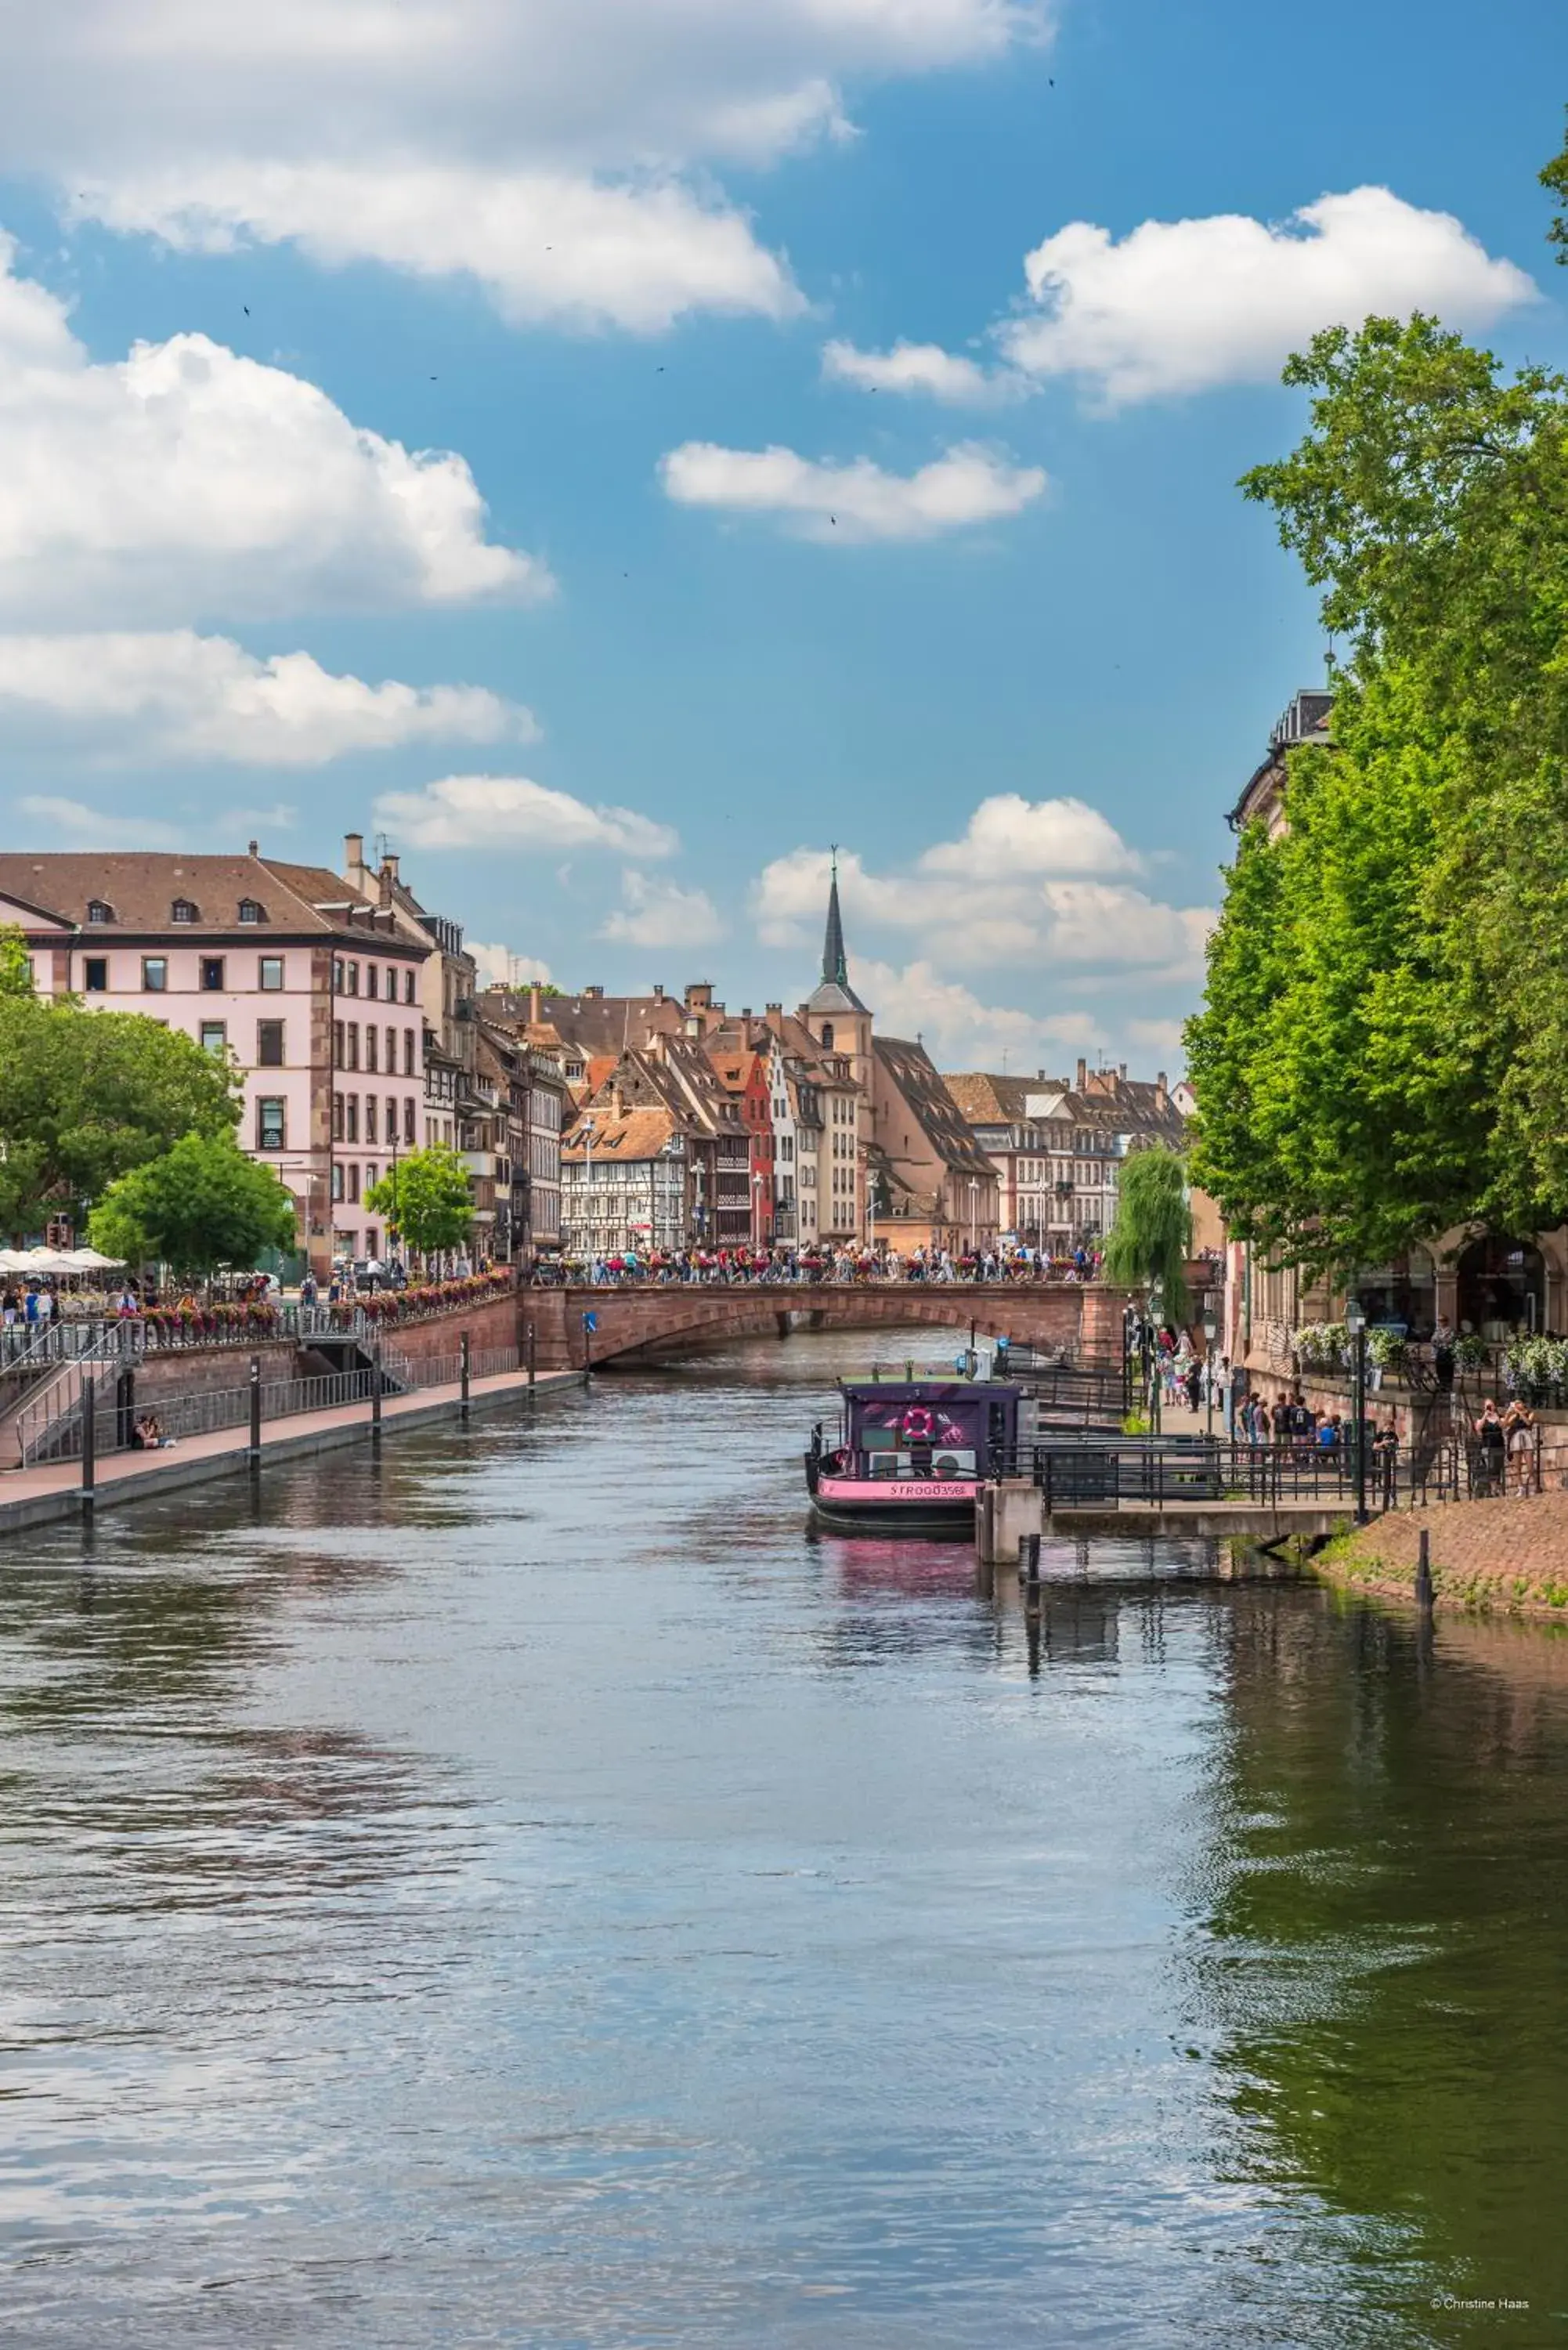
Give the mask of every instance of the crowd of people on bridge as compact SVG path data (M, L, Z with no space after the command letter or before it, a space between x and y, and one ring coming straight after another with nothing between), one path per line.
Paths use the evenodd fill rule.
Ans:
M1054 1257L1027 1246L989 1247L957 1251L921 1245L905 1253L880 1243L871 1248L768 1248L636 1252L562 1260L558 1264L539 1266L533 1278L538 1285L576 1280L596 1285L879 1284L924 1282L976 1284L1085 1283L1098 1278L1104 1263L1101 1252L1081 1247L1069 1257Z

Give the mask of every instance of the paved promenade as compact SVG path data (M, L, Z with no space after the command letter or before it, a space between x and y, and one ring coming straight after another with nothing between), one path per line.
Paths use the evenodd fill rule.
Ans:
M234 1428L182 1440L171 1450L155 1452L113 1452L97 1463L96 1508L103 1509L244 1470L249 1455L248 1430ZM80 1462L67 1461L0 1474L0 1536L79 1515L82 1506ZM370 1405L358 1401L340 1408L265 1421L261 1431L263 1475L268 1464L370 1440ZM462 1411L461 1388L455 1383L383 1399L383 1430L388 1436L404 1428L457 1417ZM527 1373L521 1371L472 1380L471 1410L487 1409L523 1399L530 1393ZM540 1372L535 1391L540 1399L585 1384L581 1372Z

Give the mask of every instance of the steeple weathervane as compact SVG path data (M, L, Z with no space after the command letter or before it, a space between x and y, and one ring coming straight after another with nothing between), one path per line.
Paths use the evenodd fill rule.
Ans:
M831 846L831 877L822 970L823 983L847 988L847 967L837 882L836 843Z

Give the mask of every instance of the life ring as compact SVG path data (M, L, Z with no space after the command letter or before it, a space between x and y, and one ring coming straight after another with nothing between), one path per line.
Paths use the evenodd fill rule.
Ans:
M908 1443L929 1443L935 1439L935 1419L933 1412L926 1406L912 1405L906 1410L901 1422L900 1432Z

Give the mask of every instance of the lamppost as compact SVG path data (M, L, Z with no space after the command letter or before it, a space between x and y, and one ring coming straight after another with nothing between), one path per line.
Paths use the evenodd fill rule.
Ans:
M970 1252L972 1256L978 1253L977 1202L979 1184L977 1179L971 1177L969 1180L968 1187L970 1201Z
M1366 1316L1359 1298L1348 1298L1345 1309L1345 1326L1354 1342L1353 1430L1355 1505L1355 1515L1357 1525L1367 1523L1368 1515L1366 1500Z
M1163 1292L1161 1284L1155 1282L1150 1286L1148 1300L1149 1347L1148 1389L1149 1422L1151 1432L1159 1434L1162 1421L1162 1370L1158 1336L1163 1324Z
M762 1194L765 1180L761 1171L753 1171L752 1178L753 1208L753 1245L760 1248L762 1243Z
M1202 1324L1206 1344L1206 1363L1205 1382L1207 1414L1206 1434L1211 1440L1213 1432L1213 1348L1218 1328L1212 1310L1205 1312Z

